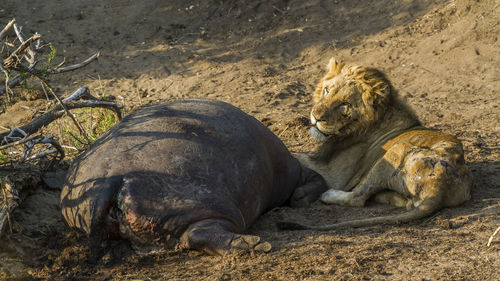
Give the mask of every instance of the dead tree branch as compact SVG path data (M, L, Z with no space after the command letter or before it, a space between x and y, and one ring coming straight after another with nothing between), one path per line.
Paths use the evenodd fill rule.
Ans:
M37 62L36 59L37 53L30 47L32 46L28 46L27 50L29 57L25 56L26 60L30 63L29 64L28 68L31 69L35 66ZM14 30L17 36L17 37L21 43L24 43L26 40L23 34L22 33L21 28L16 24L14 24ZM41 40L37 40L38 46Z
M15 22L15 19L12 19L8 24L4 27L0 33L0 41L4 39L4 38L7 34L8 32L13 26Z
M13 78L8 80L7 84L8 88L13 88L23 81L25 79L20 75L18 75ZM1 95L6 92L7 88L5 85L0 87L0 95Z
M100 55L100 53L98 52L96 53L80 63L64 67L61 67L59 66L46 72L48 74L57 74L71 71L84 67L89 64L95 60L97 60Z
M88 136L83 127L78 120L66 107L62 100L55 93L47 82L42 78L38 76L36 76L43 84L47 89L55 98L59 103L63 110L65 111L66 115L70 117L73 121L82 135L83 135L88 144L90 144L90 140L89 140Z
M23 130L14 126L11 131L7 135L3 137L0 143L0 151L17 146L23 144L25 148L22 154L22 157L18 160L12 160L0 162L0 168L7 166L11 166L15 164L20 164L42 158L49 155L57 152L60 156L53 159L57 162L63 159L65 155L64 149L62 147L53 137L52 135L47 137L39 135L40 136L29 135ZM32 155L33 148L39 144L49 144L49 148L53 147L56 149L51 149L41 152ZM15 136L17 135L15 134L23 136L21 137Z
M80 88L68 97L63 99L49 83L48 75L50 75L73 71L86 66L99 58L100 52L96 53L79 63L64 66L66 61L64 57L61 63L55 65L56 49L49 43L42 43L40 34L36 33L31 36L25 36L22 31L22 27L18 26L13 18L0 32L0 96L6 94L8 103L11 103L11 94L20 94L10 89L32 79L39 80L46 95L49 105L44 112L29 123L20 127L13 127L6 132L0 133L0 168L2 172L8 171L8 175L0 179L0 235L7 228L11 228L11 215L13 211L21 202L26 189L39 183L34 181L28 176L24 180L18 174L29 175L37 174L39 181L42 172L65 157L64 147L55 139L53 135L45 136L38 133L41 129L57 119L66 115L70 117L81 135L75 136L71 132L67 132L85 146L90 145L90 140L81 123L69 110L80 108L104 108L113 110L120 120L122 116L120 108L115 102L111 102L99 100L92 96L88 88ZM55 101L49 100L49 96L53 97ZM95 130L91 122L91 130ZM106 118L106 125L110 122ZM90 111L91 121L93 117ZM68 147L77 150L78 148Z
M2 141L2 145L4 143L7 143L5 144L0 146L0 150L4 150L11 147L21 144L25 143L32 140L36 138L36 136L27 136L21 139L10 143L6 140L9 137L4 137L4 141ZM19 128L14 127L13 130L17 129Z
M41 37L42 36L36 33L28 39L21 44L18 48L5 59L3 60L2 67L6 69L17 66L17 65L20 61L20 57L22 57L22 53L35 41L40 39Z
M47 112L36 118L30 123L18 128L24 131L29 135L37 132L38 130L54 121L55 120L65 115L65 111L63 110L61 105L57 105L55 108ZM83 101L71 101L63 102L65 106L68 110L80 108L105 108L113 110L117 115L120 120L122 118L120 109L116 103L112 102L101 101L95 100L87 100ZM0 139L6 136L8 133L0 134Z
M54 159L58 161L62 160L65 156L64 150L60 144L56 141L52 135L47 137L45 136L40 136L36 137L27 143L27 149L24 151L23 156L21 163L36 160L56 152L59 154L59 158ZM38 144L49 144L56 149L47 150L34 155L30 155L31 148Z
M64 102L71 101L76 101L82 99L98 100L92 96L91 95L89 90L87 87L84 87L77 89L75 92L66 98L63 99Z
M16 48L11 53L4 54L4 50L0 51L0 70L4 72L5 76L5 80L0 87L0 95L6 93L9 101L9 89L18 85L30 77L37 75L39 77L45 78L48 75L58 74L75 70L86 66L99 58L100 53L98 52L79 63L67 66L63 66L65 59L58 66L52 66L53 55L55 55L55 49L51 47L51 56L44 55L46 62L44 66L36 68L38 62L37 57L44 50L46 46L51 46L50 43L41 46L41 35L36 33L26 40L21 29L15 22L15 20L11 20L0 33L0 40L6 37L13 26L17 38L20 44L16 47L16 41L6 42L6 45ZM24 63L23 58L26 62L28 63ZM23 61L24 65L21 64Z

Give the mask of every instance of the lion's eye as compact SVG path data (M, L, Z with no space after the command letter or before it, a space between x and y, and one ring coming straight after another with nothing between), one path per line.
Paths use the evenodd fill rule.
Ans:
M350 106L350 104L348 103L343 103L339 105L338 110L343 114L347 114L348 110Z
M325 87L323 90L322 96L324 97L328 95L329 93L328 89Z

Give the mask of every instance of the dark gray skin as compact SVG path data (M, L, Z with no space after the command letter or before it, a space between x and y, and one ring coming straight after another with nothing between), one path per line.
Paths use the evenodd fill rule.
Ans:
M269 243L260 241L260 237L242 234L264 212L288 202L292 206L306 206L317 199L327 188L322 178L314 172L300 165L278 138L258 121L232 105L223 102L207 100L181 100L146 108L129 115L99 139L85 152L75 159L68 172L61 196L62 213L69 226L81 229L89 235L91 247L98 247L105 239L127 239L138 245L157 245L170 248L174 243L185 249L196 249L211 254L226 254L232 250L269 251L271 247Z

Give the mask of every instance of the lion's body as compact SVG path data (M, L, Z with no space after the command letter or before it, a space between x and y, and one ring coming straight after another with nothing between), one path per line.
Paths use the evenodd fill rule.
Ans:
M314 104L311 114L311 120L314 125L310 132L324 142L314 156L298 155L299 160L306 166L320 173L325 179L330 189L322 195L321 200L328 204L338 204L354 206L363 206L372 195L379 201L405 207L412 210L402 214L341 223L317 228L315 229L328 229L344 226L362 226L383 223L405 222L424 217L443 207L457 206L470 198L470 185L469 172L465 164L462 145L458 139L451 135L424 128L409 109L395 99L391 85L384 75L376 70L359 66L344 66L333 59L329 65L329 71L319 84L314 95Z

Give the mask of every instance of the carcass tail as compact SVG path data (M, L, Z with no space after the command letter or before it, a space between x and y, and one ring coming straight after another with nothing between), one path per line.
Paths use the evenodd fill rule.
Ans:
M282 221L284 222L279 222L276 224L279 230L304 230L311 229L311 226L303 225L298 223L292 222Z

